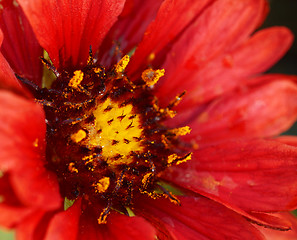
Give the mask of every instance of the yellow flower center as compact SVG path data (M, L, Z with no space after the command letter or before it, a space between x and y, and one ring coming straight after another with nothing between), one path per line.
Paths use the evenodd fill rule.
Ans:
M133 161L133 156L131 156L131 152L140 152L144 150L141 144L142 129L140 115L133 112L133 106L130 104L121 107L118 103L113 102L109 99L96 107L93 113L95 118L94 124L88 124L84 127L89 131L89 138L85 140L82 144L93 146L102 146L102 156L109 165L128 164Z

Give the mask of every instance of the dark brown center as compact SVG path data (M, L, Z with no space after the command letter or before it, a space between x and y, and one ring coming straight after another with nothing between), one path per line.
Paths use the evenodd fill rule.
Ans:
M166 119L174 117L175 113L172 109L179 101L180 95L165 108L159 108L157 99L152 92L152 87L164 74L164 70L156 70L148 69L144 71L141 78L132 84L124 73L125 68L129 61L129 56L124 56L121 61L109 70L95 64L91 56L84 68L72 71L63 71L58 74L50 89L38 89L35 93L36 101L42 104L46 113L47 129L47 167L58 175L62 196L69 200L74 200L80 197L95 205L105 206L98 217L98 223L104 223L111 208L124 212L126 207L133 205L136 194L146 194L151 197L155 197L159 194L168 196L172 201L179 202L176 198L157 184L159 175L167 168L190 159L191 155L180 141L179 136L189 133L190 129L186 127L169 129L161 123Z

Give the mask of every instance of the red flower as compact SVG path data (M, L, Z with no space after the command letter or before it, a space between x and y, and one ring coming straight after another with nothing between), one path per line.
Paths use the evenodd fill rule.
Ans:
M1 4L2 53L0 57L0 143L0 188L1 204L0 225L9 228L15 228L17 239L229 239L296 238L296 220L286 213L297 207L297 140L293 137L276 137L291 126L297 118L297 76L262 74L284 54L292 43L292 34L285 27L274 27L253 33L262 23L269 8L265 0L203 0L199 1L175 0L137 0L59 1L23 0L13 1L3 0ZM44 88L52 78L44 75L40 56L44 56L43 49L47 52L53 65L43 60L58 77L49 90ZM121 144L115 137L110 145L110 132L123 135ZM129 117L131 124L121 127L121 120ZM190 134L180 137L187 129L188 125L192 130ZM88 54L91 45L96 61ZM113 108L114 118L110 119L108 113ZM128 65L128 57L121 58L128 54L133 55ZM165 189L174 189L175 197ZM180 102L182 91L188 92ZM158 186L163 193L155 192ZM97 143L108 142L100 147Z

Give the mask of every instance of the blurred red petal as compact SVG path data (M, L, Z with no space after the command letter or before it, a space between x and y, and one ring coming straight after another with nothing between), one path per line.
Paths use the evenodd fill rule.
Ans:
M201 69L213 59L217 57L233 50L240 44L247 39L250 34L254 31L262 15L265 4L264 0L235 1L229 0L222 0L220 1L216 1L212 6L207 9L196 19L195 23L190 26L176 43L167 57L164 67L166 69L166 73L161 91L169 92L168 87L172 90L178 86L176 85L183 85L183 75L188 71L192 72ZM164 98L167 96L162 96L160 97Z
M18 206L16 207L23 206L20 202L15 193L11 184L10 178L10 174L6 173L0 172L0 202L6 204L8 204L12 206Z
M190 124L192 131L188 138L195 139L200 143L204 144L217 142L235 138L246 137L261 137L274 136L283 132L289 128L296 121L297 115L297 84L286 79L285 75L277 81L272 82L249 89L243 89L234 93L225 96L214 102L209 106Z
M275 140L282 143L297 147L297 136L283 135L278 137L277 137L272 140Z
M23 95L27 96L29 95L27 91L22 87L16 78L13 72L4 56L0 52L0 77L1 81L0 84L0 88L5 89L12 91L13 91L19 94L20 93ZM0 45L2 44L3 38L3 33L0 29Z
M14 192L10 182L9 174L4 173L1 177L0 175L0 213L1 211L0 218L0 225L9 228L15 227L16 225L24 220L24 218L33 212L33 209L30 208L22 205L18 200Z
M213 0L202 0L198 1L182 0L172 1L174 0L165 0L162 4L160 8L156 18L148 27L145 33L142 41L137 48L134 54L130 64L128 66L127 71L130 76L137 72L137 73L141 73L148 64L151 63L154 57L149 57L153 55L156 56L160 51L165 49L167 44L168 44L178 37L191 21L197 17Z
M45 233L48 226L49 222L53 216L52 212L48 213L41 211L36 211L35 213L28 217L17 226L16 231L16 239L19 240L26 240L30 239L35 240L44 240Z
M43 151L39 148L44 148L45 126L45 122L43 110L39 105L30 100L27 100L12 93L2 90L0 93L0 100L1 110L0 115L1 123L0 128L1 154L0 165L3 170L11 170L20 165L24 165L26 163L25 159L28 161L36 161L35 158L43 159L39 156ZM33 147L35 142L39 147Z
M108 216L108 220L106 224L99 225L97 221L98 216L95 216L94 212L91 212L89 208L89 210L84 211L81 217L78 239L86 240L90 239L107 240L132 240L136 239L151 240L155 240L155 231L153 227L144 219L140 217L130 217L113 212Z
M173 203L170 203L168 199L157 199L159 200L147 199L138 202L135 209L136 213L143 216L156 225L161 224L162 228L159 231L164 231L163 227L166 227L172 237L164 238L160 237L160 239L176 239L180 240L199 239L210 239L214 240L229 239L263 239L261 234L244 218L225 207L213 201L203 197L178 197L181 202L181 206L174 205Z
M43 55L43 51L36 39L31 27L21 8L11 0L1 1L3 8L0 15L0 27L4 34L4 40L1 49L1 51L13 69L17 74L34 82L39 85L41 85L43 67L39 57Z
M289 213L280 213L278 214L274 214L278 217L288 221L291 222L292 226L292 229L288 231L279 231L271 229L264 228L258 227L258 228L266 238L268 240L296 240L297 238L297 217Z
M250 212L249 215L258 220L254 221L255 220L251 218L251 219L253 223L257 223L258 225L263 227L280 231L287 231L291 229L291 223L285 219L278 217L277 214L269 213ZM265 223L269 223L268 225L262 224L263 222Z
M34 210L30 208L24 207L17 207L6 204L1 204L0 202L0 213L1 211L0 218L0 225L7 228L12 228L16 226L18 224L25 219L25 217L31 214Z
M129 52L140 42L147 27L154 19L163 0L127 0L123 11L118 20L114 25L108 34L104 41L100 47L99 56L100 62L105 66L111 66L111 64L115 64L122 56L122 54L126 54ZM115 57L116 59L111 58Z
M75 240L77 239L79 219L82 211L81 208L81 200L77 200L72 206L65 211L60 212L56 214L55 215L51 220L47 229L47 232L45 236L44 240L51 240L55 239L59 240L60 239Z
M239 72L242 71L243 75L250 75L259 73L263 72L267 70L277 62L288 50L291 46L293 42L293 35L291 31L287 28L283 27L270 27L272 28L267 28L255 33L249 40L238 49L236 51L234 55L234 62L239 63L237 66ZM248 72L244 72L244 68L248 70Z
M45 125L44 114L41 107L33 102L24 99L6 91L0 91L0 104L1 108L0 117L0 169L5 172L7 171L11 173L11 182L15 192L21 201L30 206L38 206L50 209L57 208L61 202L57 180L54 174L45 170L44 165L44 149Z
M297 148L274 141L254 140L248 141L232 141L195 151L193 160L179 166L179 168L172 169L167 172L164 178L183 187L207 196L212 196L220 201L240 208L246 211L267 212L272 212L294 210L297 206L297 177L296 173L297 165Z
M115 216L115 215L110 217L110 222L107 224L109 233L110 239L119 240L132 240L137 239L150 240L154 240L155 238L155 233L156 235L154 228L144 219L140 217L128 217L124 215L119 215Z
M48 53L56 68L66 68L70 66L74 67L85 63L88 57L90 45L96 52L106 34L117 19L122 10L125 0L120 0L116 1L110 0L100 0L94 1L90 0L84 1L77 0L73 1L67 0L50 0L46 1L38 0L18 0L31 24L37 38L41 45Z
M166 99L170 99L178 93L187 89L187 95L178 107L182 109L188 108L198 104L204 103L233 89L242 85L247 84L249 78L261 72L266 70L270 67L283 56L292 44L293 37L290 31L283 27L272 27L274 28L265 29L260 31L255 34L243 44L234 50L225 53L219 56L196 69L187 69L187 66L182 67L183 71L179 71L175 78L170 79L170 83L166 84L164 88L160 89L160 93L158 95L166 96Z

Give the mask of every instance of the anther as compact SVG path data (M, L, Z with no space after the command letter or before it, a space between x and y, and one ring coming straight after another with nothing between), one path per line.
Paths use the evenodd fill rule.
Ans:
M125 55L117 64L115 67L115 72L118 73L123 73L130 60L129 56L127 55Z
M98 219L98 224L106 224L107 222L106 220L108 215L110 214L110 207L111 209L110 205L111 205L109 201L107 207L105 207L101 213L99 218Z
M54 66L47 60L43 57L40 57L41 60L44 65L46 65L46 67L54 73L57 78L58 76L59 78L60 74Z
M146 84L148 87L152 86L156 84L160 78L160 77L164 76L165 72L165 70L163 69L159 70L147 69L142 73L142 76L141 76L143 80Z
M165 195L166 196L168 197L170 201L179 206L181 205L179 199L176 197L170 192L162 186L158 184L158 186L160 189L161 190L162 190Z

